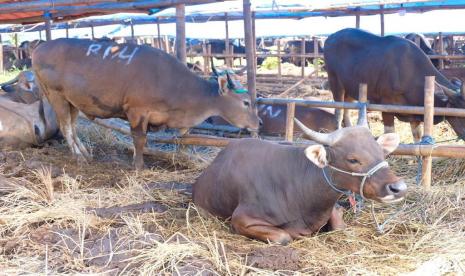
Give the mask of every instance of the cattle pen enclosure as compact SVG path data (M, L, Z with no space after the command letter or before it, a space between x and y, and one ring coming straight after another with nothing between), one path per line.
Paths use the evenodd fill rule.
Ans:
M188 148L170 145L155 147L157 155L147 160L149 168L140 172L133 171L130 164L131 155L126 138L110 130L82 121L79 126L80 136L93 153L94 159L88 164L78 165L70 160L67 145L62 142L52 142L44 147L4 152L0 157L1 163L0 170L4 176L0 209L2 253L0 257L0 265L5 274L34 273L47 271L51 274L72 273L101 273L108 275L171 273L179 275L195 275L201 273L217 275L250 274L254 275L331 274L369 274L390 275L414 271L419 274L462 273L465 257L463 253L465 221L463 210L465 206L465 162L460 159L433 160L433 184L429 193L416 184L417 166L415 159L392 156L388 161L396 172L407 180L410 191L405 201L392 206L376 205L376 217L382 221L389 219L382 234L376 232L368 207L356 214L349 210L344 215L349 227L345 230L320 234L294 242L285 247L269 245L238 236L231 231L229 222L224 222L199 212L192 203L190 197L190 185L218 153L218 148L199 146ZM445 124L435 127L435 137L439 140L448 140L454 135ZM382 126L378 117L371 116L370 124L375 134L382 134ZM402 124L399 131L404 141L411 136L409 128ZM357 109L360 105L356 104L351 107Z
M90 29L95 40L94 27L111 23L130 27L132 41L138 20L66 21L82 16L128 11L154 14L151 22L157 30L157 37L152 37L148 44L177 56L184 63L191 57L204 62L201 66L204 77L210 77L210 59L224 59L226 65L234 65L234 57L247 58L247 82L254 99L258 91L257 103L287 106L286 133L283 137L258 137L275 142L305 146L310 142L292 132L295 107L325 107L350 109L352 121L356 112L372 111L368 115L371 132L376 137L384 132L380 111L424 115L426 137L421 144L412 144L411 126L396 120L396 132L400 135L402 143L395 153L386 159L394 172L405 180L409 190L404 200L391 205L375 203L371 212L367 201L362 208L350 208L349 198L341 197L347 229L328 232L323 231L283 246L252 240L234 233L230 219L224 221L207 214L192 203L192 185L229 141L250 136L234 133L224 137L212 136L230 131L231 127L202 130L203 135L176 136L174 131L149 132L145 152L146 167L136 172L131 164L133 149L128 123L119 119L106 120L79 118L77 128L78 136L94 157L85 163L77 163L71 157L69 147L62 137L52 139L39 146L21 149L1 150L0 155L0 275L275 275L465 275L465 146L446 121L432 127L433 115L465 117L464 109L434 108L432 78L425 78L425 107L369 104L366 99L366 85L360 84L359 103L334 102L324 80L325 72L318 60L324 57L315 45L313 53L285 53L282 41L278 40L275 51L257 54L255 20L271 15L252 11L251 1L244 0L240 14L233 12L189 17L187 6L193 3L214 3L222 0L152 0L148 1L78 0L7 0L6 4L0 4L0 23L7 19L21 22L14 15L24 16L26 23L45 20L45 24L9 26L10 31L43 31L48 40L52 38L52 29L66 28L66 38L78 26ZM346 13L355 19L359 29L361 16L379 14L384 35L384 14L403 11L416 12L435 8L465 8L465 1L443 1L446 6L442 7L435 1L422 1L425 7L410 1L398 5L389 1L379 1L386 4L371 10L361 5L351 9L305 10L282 9L275 17L290 16L300 19L314 12L331 16ZM226 29L225 52L216 54L206 45L198 55L185 52L186 21L224 20ZM228 45L228 20L244 20L244 34L246 53L236 53ZM160 24L176 21L176 42L172 47L167 36L161 37ZM278 63L277 71L257 70L257 59L276 58ZM290 58L301 62L300 66L292 66L290 76L280 58ZM171 16L157 16L157 12L175 4L176 8ZM442 60L465 59L465 55L448 57L441 54L432 57ZM302 46L317 39L312 35L299 39ZM12 75L0 73L0 83L11 79ZM314 58L310 69L303 61L308 58ZM382 223L378 229L375 220Z

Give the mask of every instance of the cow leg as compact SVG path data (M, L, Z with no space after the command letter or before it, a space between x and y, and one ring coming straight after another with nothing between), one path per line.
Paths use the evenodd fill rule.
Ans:
M382 117L384 126L384 133L395 133L394 119L394 115L387 113L382 113Z
M142 170L144 167L143 154L143 150L146 143L146 137L148 125L148 121L142 116L137 112L133 111L133 112L129 111L127 114L128 119L130 123L131 133L133 140L134 147L133 164L137 170Z
M347 127L353 126L352 125L352 124L350 120L350 114L348 109L344 109L343 114L343 118L344 126Z
M261 219L252 217L239 207L234 212L232 216L231 222L233 227L236 232L247 237L267 242L278 243L284 245L288 244L292 239L289 233L284 230L273 225Z
M333 230L342 230L346 228L346 225L343 219L343 213L344 209L340 206L337 203L333 208L329 221L329 225L332 231Z
M413 138L415 143L419 143L421 140L422 135L423 137L423 131L421 126L421 122L417 121L412 121L414 122L410 122L411 129Z
M332 92L334 101L341 102L343 102L345 98L345 91L341 84L340 84L338 79L333 73L329 72L328 71L328 76L330 88ZM335 111L335 116L337 123L337 125L338 129L342 128L343 116L343 111L344 113L344 118L345 116L345 110L343 110L336 108Z
M57 119L59 124L60 130L65 138L71 151L73 155L77 158L78 162L86 162L85 157L79 148L75 141L72 122L71 117L71 106L69 102L56 91L50 93L48 90L46 93L48 99L50 103L53 107L55 111Z
M89 159L91 158L91 156L84 145L83 144L80 140L77 134L76 127L77 118L79 113L79 110L73 106L71 104L70 107L71 123L72 131L72 135L76 144L85 157Z

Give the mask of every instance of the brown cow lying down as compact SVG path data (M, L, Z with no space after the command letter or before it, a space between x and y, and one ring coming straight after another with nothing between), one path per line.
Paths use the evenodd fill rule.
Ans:
M287 105L278 105L260 104L257 105L258 115L261 120L261 124L259 130L259 134L266 135L285 135L287 109ZM296 106L295 111L295 117L307 126L321 132L330 132L337 129L337 121L333 111L325 108L316 108L300 106ZM226 121L220 117L213 117L206 121L216 125L229 125ZM294 133L302 133L299 128L294 128Z
M37 100L31 103L15 102L11 98L21 99L13 91L8 94L0 96L0 148L22 148L34 145L39 145L56 134L58 130L58 127L55 113L46 99L42 100ZM10 96L15 95L14 98Z
M334 207L343 192L355 192L365 198L387 203L395 202L403 198L407 189L407 185L390 170L385 160L385 156L394 150L400 142L397 134L385 134L375 140L367 128L360 126L344 128L328 134L320 133L310 130L296 120L307 136L318 143L305 148L294 146L277 144L255 139L243 139L229 144L215 159L193 185L193 198L196 205L221 218L231 217L232 226L237 233L255 239L277 243L286 244L294 239L315 233L328 222L332 228L343 225L342 216Z

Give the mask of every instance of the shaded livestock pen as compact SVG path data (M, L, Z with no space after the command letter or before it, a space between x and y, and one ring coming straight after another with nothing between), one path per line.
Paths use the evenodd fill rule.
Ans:
M199 146L188 149L170 145L151 144L157 157L148 160L149 169L138 172L131 170L131 153L127 146L128 137L82 121L79 128L80 137L96 156L89 164L78 165L69 161L69 152L63 142L53 141L41 148L2 153L0 170L3 174L0 204L0 240L3 250L0 256L0 266L5 274L33 273L94 273L117 274L145 274L168 273L182 275L205 273L222 275L237 274L364 274L373 273L388 275L415 271L420 274L462 273L465 260L463 249L465 242L463 235L465 198L464 163L460 160L433 160L433 184L430 193L415 185L417 169L414 159L393 157L389 160L395 170L408 181L411 191L405 202L391 206L375 205L376 215L380 221L388 220L382 235L374 230L371 215L367 207L357 214L347 211L345 217L350 227L343 231L324 233L297 241L286 247L279 247L247 239L233 234L228 223L200 213L190 201L190 185L218 152L217 148ZM438 141L450 139L455 136L445 124L434 129ZM375 135L380 134L382 127L378 117L372 117L371 122ZM410 135L409 130L402 128L401 133L404 142Z

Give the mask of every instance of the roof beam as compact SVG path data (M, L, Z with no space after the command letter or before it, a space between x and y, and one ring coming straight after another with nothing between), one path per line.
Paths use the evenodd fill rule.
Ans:
M48 0L37 0L39 1L13 3L9 4L2 4L0 7L0 14L11 13L17 13L26 11L30 12L35 11L52 12L50 13L61 12L72 12L74 11L82 13L93 12L112 13L113 11L128 10L128 11L141 9L145 10L153 8L165 8L174 6L180 4L192 5L218 2L222 2L225 0L138 0L127 2L121 2L117 0L56 0L52 1ZM77 5L79 4L89 4L87 5Z

